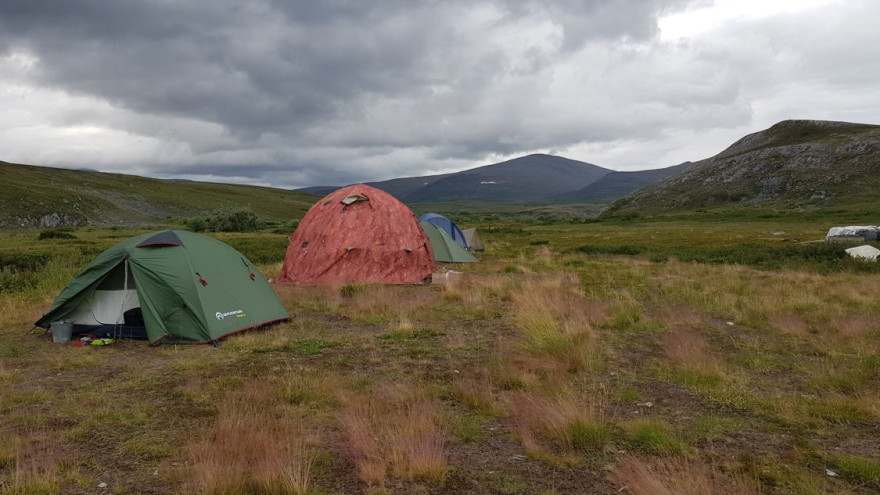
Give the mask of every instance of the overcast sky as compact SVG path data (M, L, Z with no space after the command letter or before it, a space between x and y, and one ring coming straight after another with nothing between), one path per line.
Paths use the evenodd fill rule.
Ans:
M1 0L0 5L0 160L144 175L291 187L338 184L460 170L536 152L552 153L618 170L656 168L712 156L742 136L786 119L828 119L880 124L880 2L873 0L422 0L249 0Z

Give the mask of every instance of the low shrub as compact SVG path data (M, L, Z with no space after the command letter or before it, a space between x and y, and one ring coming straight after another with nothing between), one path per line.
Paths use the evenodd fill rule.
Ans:
M259 220L257 216L253 211L242 209L230 209L219 212L210 220L211 226L213 231L222 232L249 232L257 230L259 226Z
M851 272L855 271L880 272L880 263L868 263L851 258L845 251L846 246L838 244L812 243L814 244L782 244L778 245L758 244L746 244L727 246L663 246L631 245L597 245L591 244L579 246L574 251L590 255L615 255L640 256L655 262L660 262L675 259L685 262L694 262L710 264L738 264L763 269L809 269L821 272Z
M262 224L256 214L250 210L239 208L232 208L217 212L213 216L205 218L193 218L186 221L187 228L195 232L203 232L207 231L218 232L250 232L258 230Z
M50 259L50 255L45 253L33 254L35 253L15 253L13 254L0 254L0 272L13 272L36 271L44 267Z
M40 232L37 238L38 240L53 239L77 239L77 237L72 234L68 231L61 229L48 229Z

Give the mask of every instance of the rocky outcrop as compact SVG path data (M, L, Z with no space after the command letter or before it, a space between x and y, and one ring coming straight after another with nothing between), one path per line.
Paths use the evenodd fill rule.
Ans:
M784 121L768 129L744 137L716 156L696 163L686 171L658 182L612 204L604 215L682 211L711 207L738 205L758 206L769 203L806 204L831 205L842 198L870 195L880 186L880 126L818 121Z

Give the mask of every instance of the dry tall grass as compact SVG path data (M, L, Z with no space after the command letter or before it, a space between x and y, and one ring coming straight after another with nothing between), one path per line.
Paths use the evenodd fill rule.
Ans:
M513 412L511 418L514 428L527 452L532 455L538 455L551 449L584 452L596 452L602 450L611 437L611 430L604 417L602 410L601 395L569 397L559 395L554 397L542 397L524 393L517 393L510 396L510 404Z
M508 300L513 290L516 286L516 281L507 276L495 274L489 275L463 274L456 274L440 281L444 292L444 298L451 300L461 300L465 306L479 308L491 303Z
M708 345L704 336L698 332L690 330L675 330L664 334L663 339L664 349L667 357L675 363L686 368L705 373L717 375L723 374L723 367L720 361L709 353Z
M359 395L343 399L344 406L339 416L339 423L346 436L361 479L367 483L382 485L388 473L395 478L440 481L445 479L449 469L446 458L446 433L436 419L436 405L409 387L387 387L378 388L369 395Z
M513 294L516 322L523 334L523 347L528 353L549 357L566 371L575 372L591 368L599 356L593 323L604 321L607 317L607 306L596 301L585 299L570 289L571 281L564 276L552 279L528 282L519 290Z
M504 401L487 376L484 374L475 378L462 378L455 381L461 400L464 404L479 413L492 416L499 416L504 414L506 409Z
M413 288L409 287L381 286L362 286L353 292L350 297L343 298L342 312L353 318L368 318L380 319L384 321L399 321L402 315L408 318L413 315L418 313L417 309L434 304L441 297L439 291L432 290L428 287Z
M801 316L795 313L787 312L776 314L771 316L770 321L771 325L776 329L785 333L795 335L806 335L808 331L808 325Z
M317 451L317 443L315 435L308 433L299 418L279 413L275 396L265 387L254 385L235 393L221 404L216 421L205 437L191 445L189 450L192 461L192 473L200 493L222 494L277 493L307 494L311 480L311 471Z
M0 473L6 471L4 478L0 484L0 495L22 495L34 493L60 493L61 478L58 473L55 456L57 448L51 435L45 431L32 431L24 435L14 435L6 436L0 444Z
M622 460L611 472L611 479L622 486L621 491L636 495L757 495L761 493L758 489L739 479L726 475L704 463L676 458L656 459L649 463L638 458L630 457Z

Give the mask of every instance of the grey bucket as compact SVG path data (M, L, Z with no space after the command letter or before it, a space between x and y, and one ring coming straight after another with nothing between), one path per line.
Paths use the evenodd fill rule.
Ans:
M58 343L70 341L73 329L73 321L56 321L50 323L50 329L52 334L53 342Z

